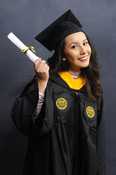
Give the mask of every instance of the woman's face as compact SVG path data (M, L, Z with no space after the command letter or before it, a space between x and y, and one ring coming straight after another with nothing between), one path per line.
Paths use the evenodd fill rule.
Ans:
M84 68L88 66L90 61L91 53L91 48L88 42L86 35L82 32L78 32L76 33L71 34L67 36L66 35L65 41L64 54L70 65L70 69L75 71L79 71L82 68Z

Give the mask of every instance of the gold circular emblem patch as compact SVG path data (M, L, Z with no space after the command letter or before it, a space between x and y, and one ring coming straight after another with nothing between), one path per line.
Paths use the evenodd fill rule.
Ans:
M87 106L86 109L86 113L89 118L93 118L95 115L95 111L93 107L91 106Z
M65 98L61 97L56 100L56 104L57 108L61 110L65 110L67 108L68 104L68 102Z

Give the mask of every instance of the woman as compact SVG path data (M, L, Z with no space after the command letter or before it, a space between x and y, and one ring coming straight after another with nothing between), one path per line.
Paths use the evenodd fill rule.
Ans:
M12 111L12 116L16 126L23 134L28 136L29 140L24 169L24 175L66 175L100 175L103 173L101 163L96 150L97 144L96 140L99 127L101 121L102 113L103 100L99 74L99 67L97 62L96 53L86 33L84 32L80 23L70 10L69 10L60 17L37 36L36 39L49 49L55 51L52 57L46 62L40 58L35 62L34 67L36 73L33 80L27 85L19 97L17 98Z

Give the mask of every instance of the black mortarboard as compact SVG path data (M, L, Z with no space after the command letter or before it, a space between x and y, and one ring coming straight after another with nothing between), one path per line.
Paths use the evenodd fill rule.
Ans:
M35 38L35 39L44 45L47 49L51 51L56 49L56 48L60 42L62 40L68 35L74 33L81 31L82 31L82 26L79 21L74 15L70 9L67 11L61 16L57 19L44 30L38 34Z

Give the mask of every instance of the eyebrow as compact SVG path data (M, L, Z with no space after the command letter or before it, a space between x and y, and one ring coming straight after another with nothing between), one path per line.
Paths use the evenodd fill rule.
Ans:
M73 41L75 42L71 42L74 43L79 43L77 42ZM87 40L88 41L87 39L82 40L85 41Z
M73 42L69 43L69 45L74 44L78 44L78 42ZM86 39L84 39L83 42L85 41L89 41Z
M87 40L87 39L86 37L83 41Z

